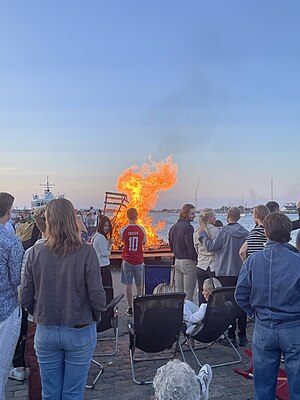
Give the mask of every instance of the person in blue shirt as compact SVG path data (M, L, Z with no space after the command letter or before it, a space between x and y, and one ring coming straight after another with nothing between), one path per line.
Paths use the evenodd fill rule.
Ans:
M283 353L289 389L290 399L300 400L300 254L296 248L289 244L292 225L288 217L280 213L271 213L264 219L264 228L268 239L265 249L251 255L243 265L238 280L235 295L237 302L243 308L250 318L255 318L255 324L252 344L254 373L254 399L275 400L276 384L281 355Z
M5 227L6 222L10 220L14 198L10 193L0 192L0 399L5 399L5 387L9 373L13 356L16 346L20 331L22 313L18 301L18 295L17 288L20 283L21 277L21 268L23 253L22 245L17 236L8 231Z
M300 251L300 231L299 231L296 238L296 246L299 251Z

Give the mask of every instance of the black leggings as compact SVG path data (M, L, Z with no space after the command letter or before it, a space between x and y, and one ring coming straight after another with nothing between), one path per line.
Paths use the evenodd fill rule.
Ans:
M24 353L25 355L25 349L27 330L27 317L28 313L22 307L22 315L21 328L19 337L13 358L13 366L14 368L21 367L26 367Z
M102 280L103 287L113 287L112 277L110 269L110 268L109 264L108 266L100 267L100 269Z

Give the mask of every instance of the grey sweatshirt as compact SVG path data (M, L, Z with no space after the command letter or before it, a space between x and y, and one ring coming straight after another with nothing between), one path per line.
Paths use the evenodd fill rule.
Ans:
M240 248L245 241L249 233L243 226L238 223L234 223L221 227L216 237L212 240L209 239L205 231L200 232L199 239L204 245L207 250L216 254L216 261L215 272L216 276L238 276L242 265L242 260L240 259L239 252Z

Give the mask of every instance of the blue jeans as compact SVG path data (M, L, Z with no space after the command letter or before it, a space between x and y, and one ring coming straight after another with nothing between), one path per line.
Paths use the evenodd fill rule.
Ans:
M291 400L300 400L300 326L299 322L282 327L278 326L267 327L256 321L255 326L252 345L253 353L254 375L254 400L274 400L275 398L277 375L280 362L281 352L284 354L286 372L288 381L290 397Z
M41 380L42 384L42 394L43 400L82 400L91 360L96 344L96 324L95 323L79 329L70 327L66 325L37 325L34 343L35 349L40 367Z
M5 388L7 381L14 353L19 336L22 316L22 311L19 305L11 314L6 320L0 322L0 387L0 399L5 399Z

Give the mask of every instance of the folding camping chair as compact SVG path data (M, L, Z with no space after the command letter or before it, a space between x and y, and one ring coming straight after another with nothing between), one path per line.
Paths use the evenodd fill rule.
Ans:
M278 373L278 375L276 387L276 399L281 400L289 400L289 394L287 378L285 371L281 368L279 368ZM244 370L236 368L234 368L234 372L246 378L247 379L253 379L253 369L252 352L251 350L246 348L244 351L250 361L250 366L248 370Z
M102 338L101 335L96 341L113 341L114 343L113 352L94 353L93 357L109 356L113 356L117 353L118 345L118 310L117 306L118 304L124 296L124 294L120 295L113 299L113 288L105 288L106 296L107 303L106 309L101 315L101 321L97 325L97 332L100 333L113 329L114 335L112 336ZM99 370L94 379L91 385L86 385L86 388L93 389L104 369L103 365L97 361L92 357L91 363L97 366Z
M173 285L174 277L174 271L172 274L173 266L171 265L155 265L145 264L144 273L144 294L152 294L155 287L161 283L165 283Z
M185 293L168 293L164 294L144 295L136 296L133 301L133 309L134 323L128 321L130 357L133 381L138 384L151 384L152 380L148 381L144 380L137 380L135 372L135 364L144 361L146 362L158 360L172 359L176 356L177 348L179 348L184 360L184 357L179 339L182 326L183 314L183 308ZM149 353L160 353L171 348L174 347L174 351L170 354L162 355L151 359L144 357L135 357L135 352L137 349Z
M234 299L234 287L222 287L214 290L209 297L205 315L202 321L196 325L193 331L190 335L183 332L185 339L196 361L201 368L202 366L196 354L196 351L212 346L223 334L229 345L229 346L234 352L235 357L233 361L226 362L213 365L210 367L219 367L239 363L242 359L239 353L229 339L226 333L227 329L235 318L240 309ZM192 338L198 342L209 344L204 347L193 348L188 340Z
M124 296L124 293L114 298L113 297L113 288L109 287L104 287L106 294L107 309L101 316L101 321L97 325L97 332L102 333L113 329L113 336L99 336L97 341L114 341L114 347L112 352L95 353L94 356L113 356L117 353L118 345L118 334L119 330L118 323L118 308L117 306Z

